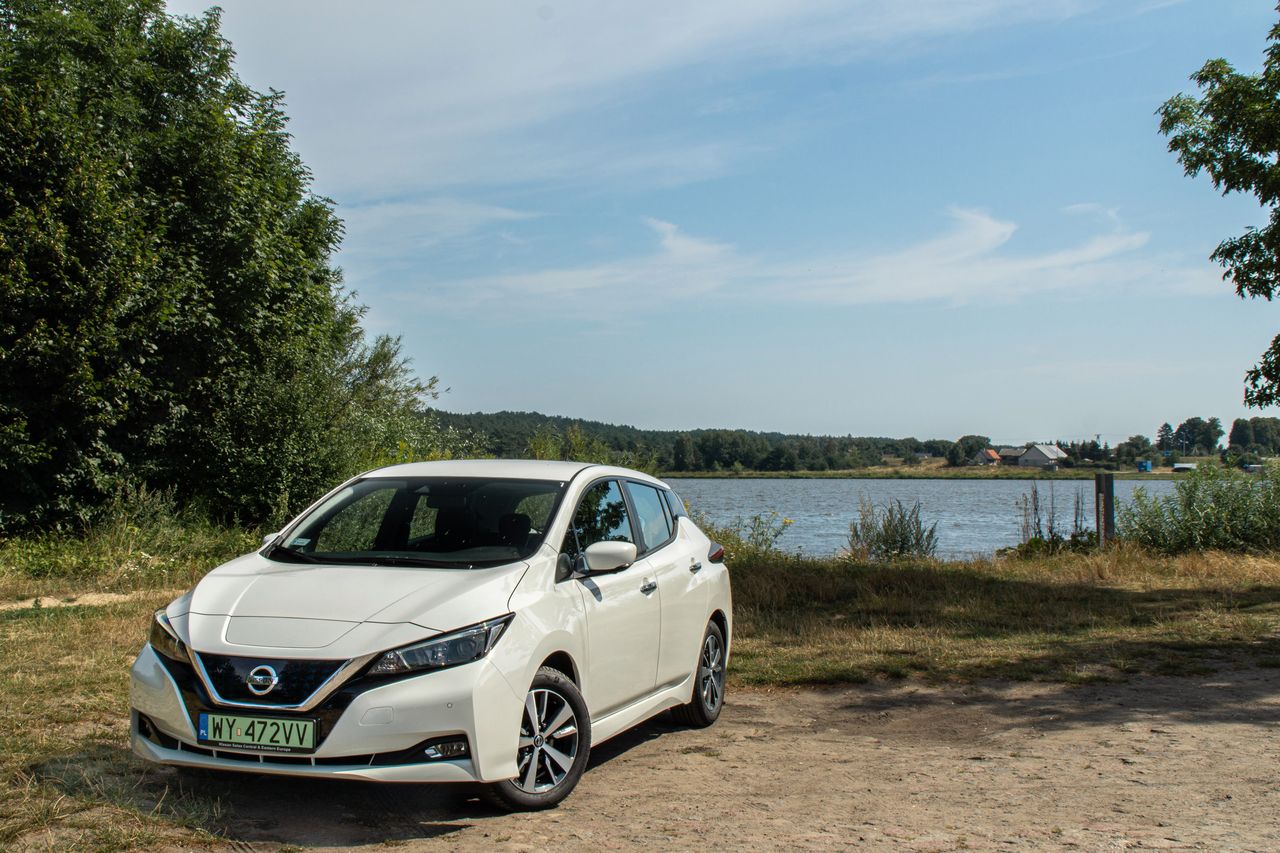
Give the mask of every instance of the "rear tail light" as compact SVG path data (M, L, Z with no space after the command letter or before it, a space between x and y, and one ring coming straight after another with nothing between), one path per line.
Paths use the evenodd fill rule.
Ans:
M710 545L708 553L708 560L717 563L722 562L725 552L725 550L723 546L713 541Z

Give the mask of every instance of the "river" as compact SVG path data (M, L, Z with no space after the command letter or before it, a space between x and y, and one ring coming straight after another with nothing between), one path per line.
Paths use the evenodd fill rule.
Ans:
M1093 484L1091 480L899 479L670 479L666 480L694 510L704 512L715 523L728 524L737 519L774 511L794 521L778 542L779 547L817 555L833 554L847 547L849 522L857 517L860 496L880 505L899 499L909 508L918 499L923 521L937 524L938 556L956 558L991 555L996 549L1020 543L1023 517L1019 501L1036 483L1044 516L1052 498L1061 528L1070 533L1075 495L1082 495L1087 526L1094 527ZM1130 500L1134 487L1142 487L1151 495L1172 494L1174 483L1169 480L1115 480L1117 504Z

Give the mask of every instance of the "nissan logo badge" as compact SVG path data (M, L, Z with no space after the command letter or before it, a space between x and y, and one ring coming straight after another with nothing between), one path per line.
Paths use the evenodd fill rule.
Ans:
M247 687L255 696L264 696L273 690L280 681L275 669L268 665L260 665L252 670L246 678Z

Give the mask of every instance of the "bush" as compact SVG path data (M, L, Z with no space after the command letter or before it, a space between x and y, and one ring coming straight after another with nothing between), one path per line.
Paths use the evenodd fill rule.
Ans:
M727 561L735 561L744 558L780 558L786 555L777 546L778 540L794 522L774 511L764 514L756 514L744 519L740 517L726 525L716 525L703 513L695 510L690 513L695 524L712 539L724 547Z
M1280 467L1271 464L1260 474L1247 474L1239 470L1202 465L1175 484L1174 495L1163 497L1151 497L1141 488L1135 489L1132 503L1118 508L1119 529L1122 536L1148 549L1167 554L1220 550L1237 552L1280 551Z
M937 546L936 523L926 527L920 516L921 505L917 500L909 510L900 500L892 501L879 508L866 498L859 501L859 519L850 523L849 552L855 558L877 560L890 560L908 557L933 557Z
M363 310L345 289L332 257L343 233L332 202L313 193L310 174L293 149L279 92L257 93L238 78L216 7L198 18L169 16L162 0L0 1L0 479L0 533L57 528L70 532L98 519L118 490L144 484L201 505L219 520L261 523L282 503L294 511L377 456L423 458L458 450L424 410L436 381L415 376L394 337L367 337L361 326Z

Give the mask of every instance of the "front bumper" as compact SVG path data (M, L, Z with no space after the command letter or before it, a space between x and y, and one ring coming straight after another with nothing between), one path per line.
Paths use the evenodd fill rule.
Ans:
M410 782L489 782L514 777L523 694L516 692L486 658L470 664L388 682L351 681L311 713L298 714L262 709L220 707L214 703L191 668L161 659L148 644L141 651L131 670L132 750L145 759L169 764L286 775ZM320 718L319 744L312 753L285 755L198 745L194 721L201 710L257 716ZM453 737L467 740L470 755L455 760L429 759L421 749L428 742Z

